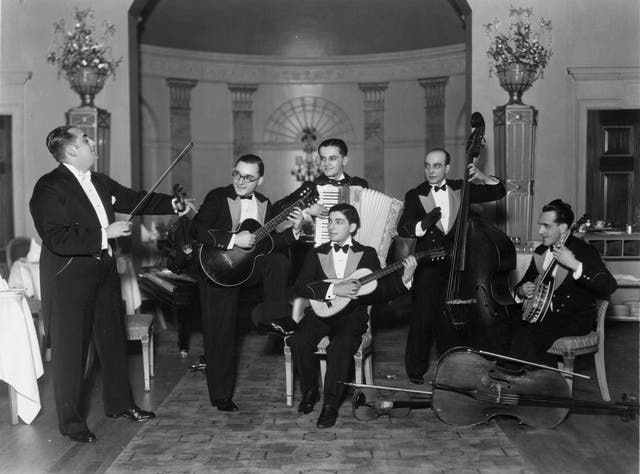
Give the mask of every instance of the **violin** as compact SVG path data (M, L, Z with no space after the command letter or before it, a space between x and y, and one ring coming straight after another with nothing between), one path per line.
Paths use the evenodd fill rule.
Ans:
M533 367L539 368L544 366L464 347L456 347L443 354L438 363L432 384L433 392L358 384L348 384L357 387L352 402L355 418L365 420L385 415L392 416L403 416L414 408L432 408L439 419L448 424L459 426L471 426L487 422L495 416L515 417L520 423L536 428L553 428L564 420L571 409L582 412L596 412L620 415L623 421L634 419L639 407L637 399L623 395L621 402L597 402L572 399L569 387L562 374L568 372L550 367L539 370L529 370ZM373 392L366 392L361 389L373 389L420 394L421 398L398 399L398 397L380 400L373 399ZM521 370L513 373L500 368L495 358L521 362ZM587 378L579 374L571 374Z

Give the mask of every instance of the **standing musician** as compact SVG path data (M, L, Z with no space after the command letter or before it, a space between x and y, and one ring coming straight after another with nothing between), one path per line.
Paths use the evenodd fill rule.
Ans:
M399 221L397 229L400 236L417 238L416 251L428 250L443 244L450 249L453 242L455 225L460 205L463 180L450 180L446 178L450 170L450 154L442 148L435 148L426 153L424 164L426 181L406 193L403 213ZM423 383L423 376L428 370L432 341L435 337L437 351L441 354L458 344L458 336L449 319L444 313L444 297L450 271L450 257L442 260L421 263L418 268L412 294L412 310L405 354L405 368L412 383ZM469 181L476 180L480 183L470 183L470 202L477 203L494 201L503 197L506 193L504 185L498 178L487 175L478 169L474 163L469 163Z
M204 347L207 364L206 372L209 395L212 405L223 411L235 411L239 408L232 400L236 374L236 317L240 288L263 284L262 322L258 323L258 329L262 332L270 332L284 336L293 324L290 313L286 291L288 276L288 262L286 257L277 251L257 258L252 276L243 285L228 287L217 285L206 276L202 270L197 271L199 293L202 307ZM252 248L256 241L255 234L245 230L232 234L245 219L253 219L264 225L273 216L271 202L255 189L263 182L264 166L262 159L256 155L246 154L237 159L232 174L232 183L225 187L216 188L209 192L193 221L194 239L201 243L223 249L231 249L235 246L246 249ZM275 249L282 248L294 242L298 235L302 221L302 213L297 208L289 217L294 226L281 233L273 234Z
M348 149L346 144L342 139L336 138L329 138L320 143L318 150L319 157L323 173L312 182L306 181L293 193L286 197L278 201L274 205L275 208L286 207L287 203L291 201L304 189L310 188L314 189L318 185L351 186L360 186L364 188L368 188L368 184L365 179L355 176L348 175L344 170L349 160L348 155ZM328 215L328 209L320 203L314 203L304 212L315 217Z
M123 417L135 421L145 421L154 417L154 413L140 409L134 402L127 374L126 345L120 282L113 254L113 239L131 234L131 221L116 221L114 213L130 213L146 194L125 187L103 174L90 171L97 159L95 143L77 127L61 126L50 132L46 140L47 149L59 164L57 168L43 176L36 183L30 203L30 208L36 229L43 242L42 256L40 260L42 304L53 355L52 362L54 390L60 432L77 442L93 442L97 438L87 427L82 398L84 390L83 369L90 339L94 340L102 367L104 410L109 417ZM170 195L152 194L142 214L169 214L178 211ZM189 202L181 214L185 215L193 206Z
M533 298L536 288L535 280L551 263L554 258L558 263L555 272L555 288L549 309L542 319L534 323L523 321L514 334L509 355L517 358L539 363L546 363L552 356L545 353L559 337L587 334L592 330L596 315L596 299L608 299L617 287L616 281L605 266L595 248L582 240L571 235L570 231L574 218L574 214L569 204L557 198L544 206L539 218L539 234L542 238L542 244L536 248L530 265L522 280L516 285L515 294L520 300Z
M366 332L368 320L367 306L374 302L387 300L406 292L410 286L417 263L414 256L407 257L404 262L404 272L379 280L376 290L371 294L358 297L359 281L347 278L358 268L366 268L373 271L380 269L379 259L374 248L362 245L352 238L360 224L359 214L353 206L344 203L335 205L329 209L329 227L330 241L308 252L306 259L295 285L296 294L305 298L322 301L332 300L337 296L353 299L343 310L328 318L320 318L313 311L311 307L307 308L290 341L293 359L298 374L303 395L297 411L303 414L310 413L319 399L319 372L318 361L315 355L319 341L325 336L329 336L330 342L327 348L327 369L324 382L324 404L317 422L318 428L328 428L334 425L338 416L338 410L345 391L345 385L338 382L347 381L354 356L361 342L361 336ZM333 283L322 281L328 278L348 279Z

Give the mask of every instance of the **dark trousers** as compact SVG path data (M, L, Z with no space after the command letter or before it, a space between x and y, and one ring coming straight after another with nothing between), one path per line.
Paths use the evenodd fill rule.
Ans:
M294 334L289 340L294 364L299 378L302 393L318 387L319 375L319 364L318 357L314 354L321 339L325 336L329 336L330 342L326 349L327 355L327 369L324 382L324 404L338 409L344 395L346 386L337 382L349 380L350 369L353 363L353 357L361 342L361 336L366 332L368 317L366 311L359 311L354 313L341 315L328 318L320 318L311 313L307 313L299 323Z
M54 392L60 431L64 434L76 433L87 429L83 403L85 362L89 341L93 337L102 368L104 409L106 414L116 414L131 408L133 401L128 376L128 367L126 357L126 344L120 285L114 259L106 256L99 260L91 257L75 257L53 280L50 327Z
M405 368L409 377L420 378L427 372L432 345L435 339L436 348L439 355L459 344L459 338L448 317L444 312L444 302L450 267L449 259L439 262L433 262L419 266L414 276L412 295L412 309L405 353Z
M533 323L521 322L516 329L512 339L509 356L527 361L549 365L555 363L555 356L546 352L558 338L569 336L576 336L588 334L592 330L594 318L588 314L582 315L550 312L541 322Z
M207 364L206 374L210 400L232 397L235 385L237 357L236 352L236 324L239 295L241 288L263 284L262 322L266 323L286 316L290 313L286 291L288 276L288 259L280 253L271 253L257 259L253 274L244 284L233 287L222 287L210 281L203 273L199 273L199 292L202 310L202 325L205 356Z

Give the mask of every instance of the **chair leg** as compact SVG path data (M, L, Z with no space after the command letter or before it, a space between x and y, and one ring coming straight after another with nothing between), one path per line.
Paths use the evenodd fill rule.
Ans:
M364 371L365 383L369 384L370 385L374 384L373 374L372 363L372 358L371 354L369 354L365 357L364 364Z
M290 407L293 406L293 373L292 360L291 349L287 344L288 340L285 340L284 347L285 369L285 379L286 401L286 405Z
M574 357L563 356L563 370L570 372L574 372ZM563 374L569 386L570 391L570 395L572 395L573 381L573 375ZM560 363L559 366L560 369Z
M154 340L153 323L150 327L149 332L149 364L150 376L154 378Z
M147 337L147 340L141 340L142 346L143 365L144 379L144 391L150 391L150 382L149 371L150 373L149 364L150 360L149 359L149 341Z
M354 355L355 375L355 380L357 384L362 384L363 382L363 368L362 353L360 352L361 353L356 353L356 355Z
M17 397L17 393L15 389L11 385L7 384L8 388L9 396L9 402L10 414L11 424L14 425L18 424L19 421L18 416Z
M604 354L604 350L600 349L594 355L594 360L595 364L598 383L603 401L610 401L610 396L607 383L605 365Z
M167 326L162 307L160 303L156 302L155 307L155 315L159 323L162 330L167 330Z

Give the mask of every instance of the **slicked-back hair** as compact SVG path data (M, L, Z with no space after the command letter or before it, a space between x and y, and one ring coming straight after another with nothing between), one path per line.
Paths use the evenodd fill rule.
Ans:
M355 207L349 204L345 203L340 203L333 206L329 209L329 215L333 212L339 212L343 214L346 218L349 224L356 223L356 228L352 235L356 233L360 226L360 218L358 212Z
M254 164L258 165L259 171L259 175L261 178L264 174L264 165L263 161L259 156L252 154L246 154L239 157L236 161L235 165L241 162L249 164Z
M50 154L59 162L65 157L65 148L67 145L75 143L77 137L68 131L71 129L76 128L75 126L66 125L64 126L60 126L51 131L46 138L46 146Z
M337 147L340 151L340 153L344 158L348 153L348 149L346 143L342 139L336 138L329 138L320 143L318 147L318 153L320 153L320 148L324 147L333 146Z
M437 147L431 149L425 154L425 158L426 160L426 156L432 152L440 152L444 153L445 157L445 165L449 165L451 161L451 158L449 152L443 148Z
M555 211L555 223L560 224L565 223L570 228L573 223L575 217L572 209L570 205L560 199L557 199L552 201L543 207L542 212Z

